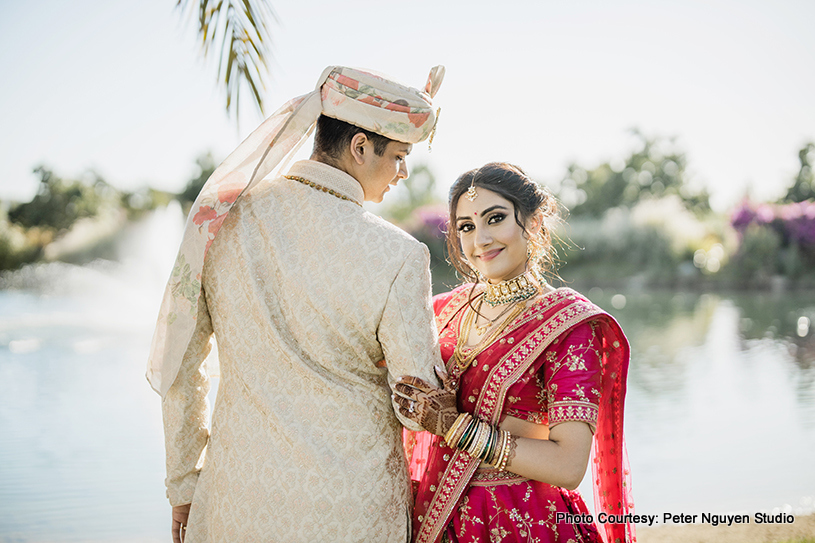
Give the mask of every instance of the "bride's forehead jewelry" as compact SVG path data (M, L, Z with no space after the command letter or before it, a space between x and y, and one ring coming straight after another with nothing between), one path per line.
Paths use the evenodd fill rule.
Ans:
M472 202L476 199L478 195L476 189L474 185L474 177L471 185L468 189L466 195L467 199Z

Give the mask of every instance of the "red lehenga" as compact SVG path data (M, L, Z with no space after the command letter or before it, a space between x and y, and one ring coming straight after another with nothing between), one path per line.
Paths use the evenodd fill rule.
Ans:
M495 425L508 415L551 426L564 421L587 421L595 431L593 442L593 476L596 511L617 516L632 512L629 475L623 439L623 407L629 356L628 342L615 320L581 295L565 287L545 295L527 309L481 352L459 378L458 408ZM479 468L480 461L459 450L448 447L440 436L406 432L406 450L411 463L411 476L418 484L414 514L414 541L428 543L441 541L462 542L512 541L535 542L635 542L633 523L598 523L605 536L602 540L595 523L558 519L558 513L589 515L581 494L499 470ZM467 310L471 284L434 298L442 354L450 374L454 376L454 351L462 318Z

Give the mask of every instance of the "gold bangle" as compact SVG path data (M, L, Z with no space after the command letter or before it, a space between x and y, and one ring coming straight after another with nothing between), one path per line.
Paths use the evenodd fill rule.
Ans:
M506 446L507 438L506 436L507 432L503 430L501 438L501 447L498 456L494 465L494 467L499 468L504 457L506 450Z
M452 438L455 434L458 428L469 415L466 413L460 413L459 415L444 437L445 442L452 447Z
M479 420L478 424L476 437L467 449L468 454L473 457L478 456L475 454L479 447L483 439L483 425Z
M501 471L505 471L509 460L509 456L510 456L513 437L511 435L509 431L506 431L506 443L504 448L504 452L499 469Z
M502 457L503 450L505 438L505 434L502 430L499 437L499 442L497 447L495 453L494 457L491 462L489 462L492 466L497 468L500 464L500 461Z
M455 448L460 443L465 431L474 418L468 414L467 415L457 428L455 432L451 436L450 447Z

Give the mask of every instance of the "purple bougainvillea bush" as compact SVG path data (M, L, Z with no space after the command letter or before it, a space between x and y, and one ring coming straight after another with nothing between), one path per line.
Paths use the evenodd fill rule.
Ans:
M738 277L780 275L795 277L815 275L815 201L810 200L796 203L781 204L753 203L745 201L732 212L730 223L739 235L740 245L738 251L733 260Z
M746 200L731 214L731 224L742 237L751 224L773 228L781 237L783 246L794 243L810 251L815 250L815 201L807 201L785 204L753 204Z

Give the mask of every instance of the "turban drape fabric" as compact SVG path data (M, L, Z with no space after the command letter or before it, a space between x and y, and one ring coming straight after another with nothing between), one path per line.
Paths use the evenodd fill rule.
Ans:
M284 168L288 159L297 151L313 130L321 114L341 120L392 139L407 143L417 143L427 138L435 127L436 117L431 102L444 78L444 66L433 67L424 90L405 86L375 72L332 66L325 69L314 91L291 100L269 117L236 148L211 175L196 199L188 216L180 249L163 297L150 351L146 376L152 388L164 397L174 382L193 332L201 293L201 275L206 254L233 205L241 195L266 178L275 170Z

